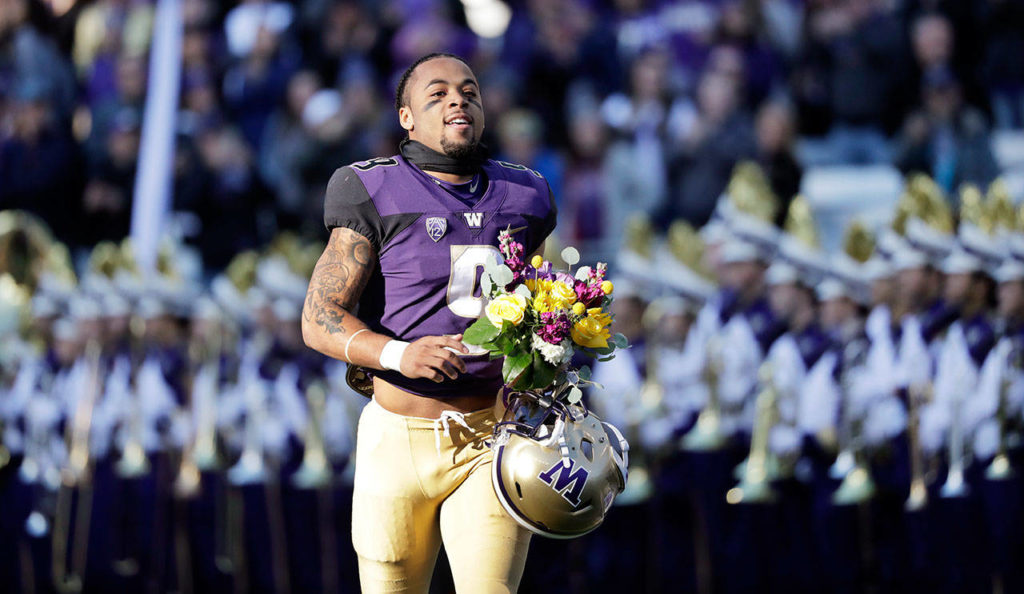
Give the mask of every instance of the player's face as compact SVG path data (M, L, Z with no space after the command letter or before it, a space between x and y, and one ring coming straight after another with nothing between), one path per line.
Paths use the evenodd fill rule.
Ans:
M972 284L972 276L968 273L947 274L945 281L944 292L944 297L947 303L954 305L961 305L966 300Z
M418 66L408 82L407 91L409 99L408 106L402 107L399 113L401 126L408 131L410 139L420 142L433 149L455 158L467 156L475 149L484 128L484 117L478 84L471 70L460 61L450 58L436 58Z
M1024 281L1009 281L998 284L998 312L1001 317L1011 319L1019 319L1024 311Z

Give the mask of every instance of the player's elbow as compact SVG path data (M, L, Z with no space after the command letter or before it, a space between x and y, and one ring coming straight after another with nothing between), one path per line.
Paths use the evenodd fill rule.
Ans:
M304 309L301 319L301 332L303 340L306 346L312 349L322 352L322 338L321 334L318 330L317 325L310 320Z

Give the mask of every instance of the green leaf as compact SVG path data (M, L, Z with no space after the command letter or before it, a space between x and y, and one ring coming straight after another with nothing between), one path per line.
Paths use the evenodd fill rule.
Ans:
M591 370L589 366L583 366L578 369L577 373L578 373L580 379L584 381L590 381L592 376Z
M605 362L610 361L616 357L613 355L612 355L607 357L596 359L600 362Z
M613 337L613 341L617 348L628 348L629 342L626 336L621 333L616 333Z
M493 325L487 317L481 317L476 321L464 332L463 339L466 343L476 345L482 345L495 339L499 334L501 330Z
M577 249L570 246L563 249L561 253L561 257L564 262L570 266L572 266L578 263L580 259L580 255Z
M532 362L531 354L519 352L514 354L506 355L503 365L502 372L505 383L509 383L518 378L525 370L529 368Z
M570 390L567 399L570 404L574 404L580 401L582 397L582 390L575 386Z
M575 274L574 278L579 281L587 281L592 270L590 266L583 266L578 269Z
M515 289L514 293L523 297L528 300L532 299L532 294L529 289L529 288L524 285L520 285Z
M548 387L554 382L557 371L555 367L545 361L540 353L534 351L533 356L533 381L534 387L539 389Z
M481 274L481 286L482 294L486 296L490 296L493 288L494 288L494 284L489 274Z
M508 333L503 332L493 339L493 343L496 349L508 355L513 350L514 346L513 340L510 338Z
M533 389L533 370L532 365L528 365L513 383L511 384L514 389L521 390ZM507 379L505 383L509 383Z
M503 264L497 267L491 275L492 279L496 285L503 287L512 282L514 275L509 267Z

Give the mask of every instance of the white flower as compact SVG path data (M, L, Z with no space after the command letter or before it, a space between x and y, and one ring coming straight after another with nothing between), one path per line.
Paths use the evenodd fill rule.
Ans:
M573 355L573 351L570 347L567 340L559 344L551 344L545 341L539 336L535 334L532 337L532 345L533 350L540 352L544 359L549 363L553 365L558 366L569 361Z

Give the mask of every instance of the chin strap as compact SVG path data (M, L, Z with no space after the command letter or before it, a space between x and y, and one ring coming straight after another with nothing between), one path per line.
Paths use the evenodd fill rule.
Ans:
M435 445L439 458L441 455L441 430L443 426L443 435L450 438L450 432L449 421L453 421L457 424L472 432L472 428L466 423L464 413L451 410L444 410L435 422L433 427L435 440Z
M613 449L613 457L619 467L622 474L624 485L628 478L629 443L618 429L610 423L604 422L602 424L610 438L617 439L620 445L621 453L621 459Z

